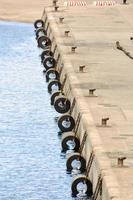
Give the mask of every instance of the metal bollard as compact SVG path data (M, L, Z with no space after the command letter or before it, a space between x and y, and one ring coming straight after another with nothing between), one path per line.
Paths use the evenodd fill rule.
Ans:
M56 4L58 0L53 0L53 6L56 6Z
M83 66L79 66L79 72L84 72L85 65L81 65Z
M71 48L71 52L74 53L75 53L76 48L78 47L74 46L72 47Z
M70 31L66 31L64 32L66 37L68 37Z
M118 157L118 167L123 167L123 161L127 158L125 157Z
M63 23L64 17L60 17L59 20L60 23Z
M108 118L102 118L102 126L107 126L107 121L110 119Z
M94 96L94 91L95 93L96 89L89 89L89 96Z
M58 11L59 6L56 6L54 7L56 12Z

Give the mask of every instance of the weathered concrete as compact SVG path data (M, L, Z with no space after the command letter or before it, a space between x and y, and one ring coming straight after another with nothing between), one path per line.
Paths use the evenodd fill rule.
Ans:
M46 27L49 21L49 26L48 33L53 42L52 50L57 44L57 48L55 56L56 58L60 53L59 66L64 66L61 78L62 82L66 73L67 75L67 80L65 86L64 91L71 101L76 97L76 105L72 114L76 120L79 112L82 116L78 131L78 135L82 141L84 132L87 131L88 136L84 147L83 154L87 161L89 160L90 154L93 151L95 155L89 176L93 183L93 191L95 190L99 174L103 177L102 187L103 185L102 196L99 195L99 199L105 200L114 199L112 200L124 199L133 200L133 178L132 180L133 172L133 102L133 60L117 49L115 45L116 41L119 41L129 52L133 53L133 42L129 39L133 34L132 32L133 4L125 5L118 4L111 7L96 7L91 4L86 7L64 7L62 1L58 12L55 12L53 7L46 8L46 12L44 16L44 21L47 15ZM109 120L106 127L101 125L101 119L109 116ZM122 157L127 157L122 168L118 163L118 158ZM93 89L97 89L94 96L89 96L89 89ZM86 65L84 72L79 72L79 66ZM72 54L71 49L72 46L77 46L76 52ZM59 23L59 17L63 17L65 18L63 23ZM66 31L71 31L67 37L64 33Z

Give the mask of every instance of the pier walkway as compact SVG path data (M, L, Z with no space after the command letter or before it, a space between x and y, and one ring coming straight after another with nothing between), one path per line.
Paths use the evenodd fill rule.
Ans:
M79 4L73 4L69 2L58 1L57 4L59 7L57 12L54 11L54 7L47 8L44 18L47 16L47 20L50 24L50 35L53 35L56 42L66 70L70 80L70 84L77 100L78 107L83 117L90 139L86 145L90 146L91 140L92 138L92 150L97 149L98 156L97 157L99 161L102 175L105 182L106 194L102 199L124 199L133 200L133 178L132 180L133 172L133 59L129 55L129 54L133 56L133 41L129 38L133 36L133 24L131 19L133 19L133 1L128 2L129 4L124 5L118 2L114 5L109 5L97 6L92 2L87 2L83 5ZM126 54L118 49L116 45L116 40L129 53ZM90 96L89 91L90 89L94 90L94 96ZM107 125L101 125L102 118L105 122L107 118ZM84 154L87 160L88 157L87 146ZM63 23L58 22L60 17L64 18ZM71 52L71 47L75 47L75 53ZM71 68L67 63L71 63ZM66 35L64 31L68 31Z
M44 21L47 16L47 24L49 21L49 34L52 40L54 40L53 44L57 46L58 53L60 54L61 63L65 66L63 73L67 73L68 80L66 88L71 88L71 93L67 96L72 100L74 96L76 99L76 107L73 114L76 118L79 111L82 116L79 132L79 137L82 139L85 129L88 134L87 140L84 149L83 154L88 162L90 154L93 150L95 157L90 175L90 178L93 183L93 190L94 192L98 181L98 176L102 175L102 196L99 195L98 198L104 200L133 200L133 124L133 59L130 58L133 56L133 40L129 39L133 36L133 0L129 1L124 6L120 0L114 1L92 1L85 0L81 1L77 0L73 1L62 0L58 0L57 4L59 7L56 13L51 1L41 0L36 1L34 0L30 1L24 0L22 2L15 0L1 0L0 15L0 20L10 20L32 22L41 17L41 14L45 6ZM117 48L116 43L123 47L124 52ZM75 53L71 52L71 47L77 47ZM58 22L60 17L64 18L63 23ZM65 36L65 31L71 31L67 34ZM94 88L94 95L91 93ZM65 91L66 95L68 90Z

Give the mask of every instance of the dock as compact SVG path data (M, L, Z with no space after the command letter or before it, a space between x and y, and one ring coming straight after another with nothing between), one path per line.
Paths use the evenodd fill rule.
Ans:
M89 173L89 177L92 182L94 194L99 182L99 176L102 180L102 192L97 195L97 200L118 200L133 199L133 148L133 58L133 40L130 38L133 37L133 25L132 21L133 17L133 1L125 3L118 1L97 3L92 1L84 1L82 2L78 1L58 1L45 8L43 18L48 35L52 42L51 50L55 52L54 56L58 61L58 66L62 66L61 81L62 83L66 75L67 77L63 93L69 98L72 104L74 97L76 101L72 115L76 121L80 112L81 117L78 126L77 134L81 141L87 131L87 136L83 150L83 155L88 163L92 153L94 155Z
M87 176L92 184L93 200L133 200L133 0L114 0L110 1L104 0L58 0L48 1L44 0L32 1L22 0L24 1L1 0L0 19L3 20L27 22L31 23L38 19L43 19L46 32L52 43L51 50L57 63L57 69L60 73L60 81L63 86L63 94L71 101L71 114L76 124L74 129L70 134L75 134L80 141L80 152L86 161Z

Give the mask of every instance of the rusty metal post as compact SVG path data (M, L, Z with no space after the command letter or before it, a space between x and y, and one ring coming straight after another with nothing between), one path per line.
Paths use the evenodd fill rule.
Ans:
M60 17L59 20L60 23L63 23L64 17Z
M101 121L102 125L103 126L107 126L107 122L109 119L109 117L105 118L102 118L102 123Z
M64 32L66 37L68 37L68 36L70 32L71 31L66 31Z
M58 0L53 0L53 6L55 7Z
M96 89L89 89L89 96L94 96L94 91L95 93Z
M87 67L85 65L81 65L80 67L79 65L79 72L84 72L84 68Z
M60 6L55 6L54 9L55 7L55 12L57 12L59 7Z
M123 167L123 164L125 163L123 163L126 158L127 157L118 157L118 164L117 162L118 166L119 167Z
M74 53L75 53L76 48L78 47L74 46L72 47L71 48L71 52Z

